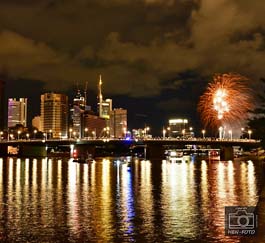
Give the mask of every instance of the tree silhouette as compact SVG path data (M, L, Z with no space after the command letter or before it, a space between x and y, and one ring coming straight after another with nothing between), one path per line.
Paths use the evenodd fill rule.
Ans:
M265 78L262 78L260 79L261 83L262 88L263 86L263 91L262 93L258 95L258 102L259 104L257 108L252 112L253 116L253 118L249 119L248 124L249 128L253 131L253 138L261 139L262 145L265 149Z

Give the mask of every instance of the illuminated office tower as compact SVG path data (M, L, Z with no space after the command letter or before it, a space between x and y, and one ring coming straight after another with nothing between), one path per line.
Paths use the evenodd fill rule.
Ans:
M103 98L102 91L102 82L101 75L100 75L98 87L98 109L99 117L101 118L110 119L110 114L112 110L112 99L108 99L104 100Z
M2 80L0 80L0 130L4 129L5 120L6 120L4 116L5 104L4 106L5 98L5 82Z
M103 101L102 90L102 82L101 75L100 75L98 87L98 109L99 117L102 117L102 105Z
M102 102L102 107L101 118L110 119L110 114L112 110L112 99L107 99Z
M126 135L127 129L127 111L126 109L118 108L120 109L115 109L111 111L110 120L110 133L112 137L118 138L122 138Z
M42 95L41 96L41 122L42 130L47 136L48 137L58 138L63 137L67 137L68 127L68 98L67 96L63 94L53 93L46 93Z
M187 130L188 124L188 120L186 119L169 119L169 131L168 131L170 136L173 137L180 137L184 135L188 132Z
M20 99L13 98L9 98L8 101L8 128L13 127L19 124L24 126L25 128L27 125L27 98L18 98Z
M83 114L85 110L86 104L85 96L82 96L80 90L77 90L77 93L73 100L73 103L70 110L71 119L71 123L72 133L75 134L75 137L82 137L82 128L83 124L82 120Z

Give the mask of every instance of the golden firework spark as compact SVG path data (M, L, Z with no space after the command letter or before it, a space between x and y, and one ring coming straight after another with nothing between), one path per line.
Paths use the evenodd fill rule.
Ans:
M239 123L247 117L247 112L253 108L254 104L251 90L248 85L249 80L245 77L238 74L229 73L229 74L214 75L213 80L208 86L205 93L201 96L198 107L198 111L200 112L202 120L205 126L218 127L225 123L228 124L232 124Z

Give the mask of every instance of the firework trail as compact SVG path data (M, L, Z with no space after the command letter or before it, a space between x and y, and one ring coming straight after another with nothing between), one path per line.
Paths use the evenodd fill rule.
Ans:
M198 106L198 110L201 115L202 122L206 127L208 126L214 128L221 126L225 123L228 124L240 124L240 122L247 118L247 112L254 108L253 96L251 90L248 86L249 81L246 77L236 74L229 73L229 74L214 75L213 80L208 86L204 94L200 98Z

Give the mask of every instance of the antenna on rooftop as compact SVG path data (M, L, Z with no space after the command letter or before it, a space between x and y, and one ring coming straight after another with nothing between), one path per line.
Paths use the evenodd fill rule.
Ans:
M88 83L86 80L84 91L85 105L86 107L87 99L87 89Z

